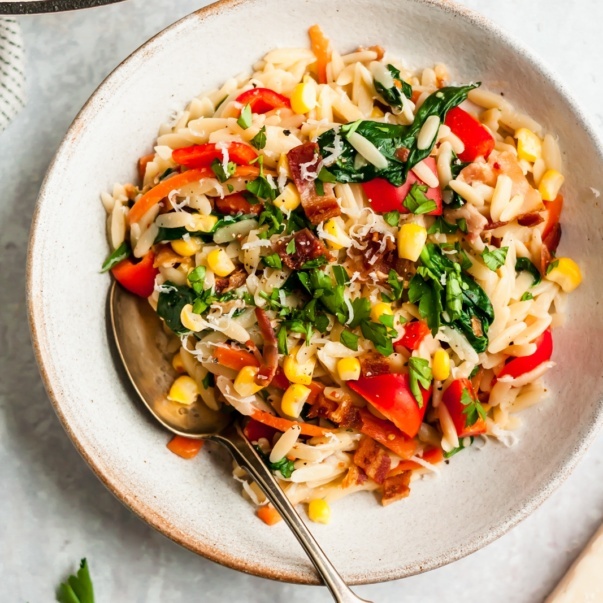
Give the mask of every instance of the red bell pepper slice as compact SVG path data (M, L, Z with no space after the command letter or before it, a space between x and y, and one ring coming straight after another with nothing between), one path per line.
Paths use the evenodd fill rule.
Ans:
M218 212L229 215L244 214L258 214L262 211L263 207L262 203L251 204L242 193L235 193L222 198L216 197L214 201L215 207Z
M213 143L207 143L199 145L195 145L174 150L172 153L172 159L177 163L188 168L195 169L210 167L214 160L222 161L224 156L224 152ZM249 145L237 142L229 142L227 148L228 156L230 161L238 165L248 165L257 158L257 152Z
M240 103L244 106L249 103L252 113L262 114L278 108L290 108L290 100L286 97L268 88L254 88L244 92L237 97L236 101Z
M387 180L380 178L376 178L362 184L363 189L370 202L371 207L375 212L382 213L397 210L403 213L409 213L409 211L403 204L413 184L417 183L420 185L425 184L411 171L410 171L404 184L398 187L394 186ZM427 198L434 200L437 206L436 209L425 215L442 215L443 208L442 203L442 193L439 187L429 188L425 194ZM424 163L437 175L436 160L432 157L424 158Z
M459 156L460 160L466 162L470 162L475 161L479 156L487 158L495 147L495 140L487 129L475 118L470 114L459 107L456 107L448 111L444 122L451 130L463 143L465 147L463 152Z
M361 424L360 432L386 447L404 459L412 457L416 451L417 447L417 443L415 439L407 436L392 423L378 418L371 414L368 409L359 409Z
M154 259L154 254L150 250L140 261L135 263L131 257L125 259L112 268L111 271L116 280L126 289L131 292L142 297L148 297L154 292L155 278L158 273L158 269L153 267Z
M271 444L273 441L273 437L278 431L274 428L264 424L252 418L250 418L243 429L244 434L251 443L256 442L262 438L266 438Z
M563 195L558 195L554 201L543 201L545 208L547 211L547 218L542 233L542 240L546 239L548 235L559 222L563 207Z
M477 421L471 425L467 425L467 415L465 412L467 406L462 403L463 390L467 390L472 400L477 402L477 398L470 380L462 378L454 380L445 391L442 398L442 402L446 407L452 419L459 438L470 436L478 435L486 432L486 422L479 416Z
M428 391L421 388L423 399L423 406L419 407L410 389L409 376L405 374L384 374L370 377L361 377L355 381L348 381L347 385L355 392L362 396L399 429L411 438L416 436L422 422L431 393L431 387Z
M414 321L404 325L404 334L399 340L394 343L394 347L398 346L402 346L412 351L416 350L425 336L430 333L430 329L424 321Z
M533 370L544 362L550 360L553 350L553 342L551 330L547 329L536 341L537 348L535 352L531 355L523 357L517 357L511 360L507 363L497 377L499 378L506 375L516 378Z

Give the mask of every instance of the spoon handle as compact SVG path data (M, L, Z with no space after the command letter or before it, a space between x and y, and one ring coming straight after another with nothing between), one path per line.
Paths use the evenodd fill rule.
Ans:
M288 525L306 552L337 603L370 603L354 594L344 581L317 542L273 476L269 469L242 433L238 426L233 425L228 428L220 435L213 436L209 438L226 446L236 460L260 486L270 501Z

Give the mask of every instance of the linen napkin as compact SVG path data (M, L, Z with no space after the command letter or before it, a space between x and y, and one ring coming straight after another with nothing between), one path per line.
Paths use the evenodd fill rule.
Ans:
M25 91L24 56L23 44L20 26L14 18L6 17L0 17L0 132L4 130L25 105L26 96Z

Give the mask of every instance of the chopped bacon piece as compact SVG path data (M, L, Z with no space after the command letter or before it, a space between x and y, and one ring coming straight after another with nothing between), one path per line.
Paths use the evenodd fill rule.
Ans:
M391 466L391 460L388 454L384 448L369 437L365 436L360 441L359 445L353 456L353 460L356 465L365 471L366 474L377 483L382 484L386 478Z
M492 230L506 225L510 222L506 221L498 221L496 222L490 222L485 225L483 229L484 230Z
M471 319L471 326L472 330L476 337L481 337L484 335L483 330L482 322L476 316L472 316Z
M304 228L296 233L291 237L282 238L277 241L274 246L274 251L277 252L284 265L293 270L297 270L308 261L316 259L321 256L325 257L327 261L332 261L333 257L328 251L324 244L308 229ZM286 253L286 248L292 238L295 240L295 252L291 254Z
M403 162L407 161L410 155L410 151L411 150L406 147L403 146L396 149L395 154L398 159Z
M517 217L517 221L521 226L532 227L537 225L543 222L544 220L543 216L538 212L531 212L529 213L523 214Z
M329 183L323 183L324 195L318 195L315 183L320 162L319 148L317 143L308 142L291 149L287 154L289 168L294 182L299 192L303 209L312 224L318 224L330 218L341 215L341 210L333 193L333 185Z
M391 368L388 359L379 353L369 353L359 358L361 365L361 374L365 377L369 377L383 374L387 374L391 372Z
M246 282L247 274L243 268L239 268L227 277L216 278L215 283L215 289L217 293L224 293L240 287Z
M350 395L342 392L340 400L334 400L326 397L323 390L321 391L312 405L307 415L308 418L323 418L331 421L343 428L356 428L360 426L358 410L354 405Z
M264 343L263 352L263 363L260 367L259 371L255 377L255 382L259 385L268 385L273 379L276 373L278 366L278 348L277 339L274 330L266 313L262 308L256 307L255 313Z
M364 471L359 467L352 465L349 469L341 484L342 488L346 488L357 485L361 485L367 481L368 477Z
M226 215L249 214L258 214L262 211L263 207L262 203L251 204L242 193L235 193L221 198L217 197L214 202L216 211Z
M383 481L383 493L381 501L382 505L385 506L399 500L407 497L410 493L410 487L409 487L412 471L405 471L400 474L388 477Z

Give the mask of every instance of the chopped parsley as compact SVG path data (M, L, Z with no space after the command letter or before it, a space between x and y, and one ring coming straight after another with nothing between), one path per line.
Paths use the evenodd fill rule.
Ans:
M281 326L277 334L278 352L281 354L288 355L287 336L287 331L285 327Z
M394 353L393 344L393 339L398 333L394 330L381 323L377 323L366 320L360 324L362 335L374 344L376 350L384 356L388 356Z
M215 386L215 379L213 373L212 373L208 371L204 378L203 376L202 382L203 388L207 390Z
M504 265L508 251L509 247L500 247L502 248L492 250L486 249L481 254L483 260L485 264L490 270L495 271Z
M343 330L340 335L340 342L348 348L354 351L358 351L358 344L359 336L355 334L348 330Z
M266 127L262 125L262 127L255 136L251 139L250 143L255 149L261 150L265 148L267 140L266 131Z
M237 123L243 130L247 129L251 126L252 122L252 112L250 104L246 104L241 111L239 118L238 117Z
M263 257L262 260L266 266L276 269L282 269L282 262L280 256L276 253L274 253Z
M383 214L383 217L385 221L388 225L393 226L393 227L398 226L400 218L400 213L398 210L394 210Z
M559 261L558 259L553 261L547 266L546 273L547 275L555 268L559 265Z
M422 408L423 404L423 396L419 386L420 385L426 390L430 387L432 380L432 372L429 366L429 362L425 359L417 357L411 357L408 362L410 386L411 391L419 407Z
M520 301L528 301L534 299L533 294L530 293L530 292L526 292L521 296Z
M76 574L71 576L59 586L57 593L57 601L60 603L94 603L95 601L93 586L87 562L85 558L80 561L80 567Z
M295 254L296 250L296 242L294 236L287 244L285 249L286 253L290 255Z
M428 185L420 185L414 182L408 194L404 200L403 205L409 212L417 215L426 214L437 209L437 205L436 202L428 198L425 194L428 190Z
M481 417L484 421L487 417L487 414L479 400L473 398L467 388L464 388L461 395L461 404L465 407L462 413L466 415L465 422L465 426L470 427L475 424Z
M223 164L216 158L211 164L211 168L219 182L223 183L231 177L234 173L236 169L236 164L232 162L228 162L227 166L227 170L225 170Z

